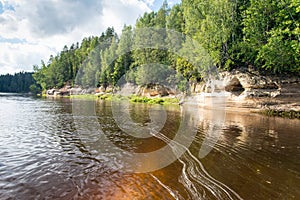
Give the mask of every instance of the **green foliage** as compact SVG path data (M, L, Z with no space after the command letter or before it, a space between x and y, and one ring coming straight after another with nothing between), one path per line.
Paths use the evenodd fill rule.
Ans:
M46 64L43 60L40 66L34 66L34 72L33 76L36 82L36 87L32 86L32 90L56 88L60 88L67 84L72 85L77 84L86 87L105 86L115 86L122 76L126 75L126 81L141 85L159 82L162 78L167 82L177 80L177 88L183 91L187 90L187 85L202 80L206 74L211 73L213 69L220 68L229 70L241 67L253 67L261 72L286 73L300 74L300 0L238 0L234 1L228 0L182 0L182 3L169 8L166 1L157 12L146 13L137 19L135 27L125 26L119 39L113 28L109 28L99 36L84 38L81 43L72 44L69 49L66 45L57 56L51 56Z
M143 65L138 68L136 74L136 83L139 85L158 84L167 85L171 84L171 78L174 74L175 71L173 70L169 67L165 65L155 64L152 64L148 65Z
M51 55L47 65L44 61L41 62L41 66L34 66L34 72L35 72L33 76L37 83L44 90L52 88L60 88L67 84L79 84L85 87L95 87L99 83L99 79L101 72L101 63L100 52L104 51L110 47L113 42L113 38L117 39L117 36L113 28L108 28L105 33L102 33L100 37L89 37L83 39L80 46L79 46L78 42L75 46L73 43L69 49L66 45L63 49L57 56L52 56Z
M249 54L245 58L251 61L256 66L263 70L272 71L276 73L285 72L299 72L300 58L300 30L299 26L300 10L300 2L296 0L281 0L275 1L269 0L265 1L261 0L251 0L251 4L246 11L246 16L243 21L244 25L244 30L245 40L248 44L248 52L244 52Z
M197 68L192 64L185 59L178 57L176 61L176 68L177 72L178 72L184 77L188 80L190 81L197 80L198 77L201 77L199 72Z
M140 103L157 104L165 105L168 104L178 104L179 102L177 98L162 98L156 97L154 98L142 97L134 95L130 97L130 102L136 103Z
M71 95L70 98L73 99L82 99L89 100L93 100L97 99L97 96L93 94L85 94L81 95Z
M41 91L41 87L36 84L31 84L33 85L30 85L29 89L31 93L36 95L40 93Z
M31 91L30 88L34 89L30 86L35 84L35 82L32 76L33 73L25 72L19 72L21 73L16 73L13 75L8 74L4 75L0 75L0 92L20 93L26 93ZM37 90L40 88L34 88Z
M101 67L100 84L102 84L105 88L109 85L113 83L114 69L115 64L116 60L117 57L116 52L118 46L116 37L113 37L112 40L110 47L102 51L101 51L100 55L101 59Z
M130 66L133 62L132 53L131 51L133 43L133 31L131 26L124 26L120 40L118 44L117 51L116 49L117 58L114 65L114 68L112 76L112 85L116 85L122 76L128 71Z
M112 100L113 96L112 94L105 94L98 97L102 100Z
M280 110L266 109L268 110L264 110L260 112L260 113L264 114L268 116L279 117L294 119L295 118L300 119L300 113L299 111L289 110L291 111Z
M208 52L209 58L213 63L203 67L206 68L211 67L211 65L220 66L222 67L224 62L225 57L228 50L227 48L230 37L234 27L234 20L233 16L234 3L229 0L222 0L224 1L216 0L205 1L201 0L183 0L182 5L184 13L185 21L186 33L195 40Z

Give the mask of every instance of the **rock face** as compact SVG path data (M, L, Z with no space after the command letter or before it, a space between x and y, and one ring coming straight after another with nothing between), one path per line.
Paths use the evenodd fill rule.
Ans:
M166 87L162 85L154 84L150 84L139 88L137 95L147 97L162 97L171 95L175 95L175 92L169 88Z
M235 95L238 96L243 95L241 96L248 97L274 97L278 95L279 95L280 90L280 83L278 79L279 78L272 77L274 78L259 75L246 71L247 72L234 71L232 72L225 72L221 73L221 77L223 77L225 87L225 91L230 92Z
M146 97L158 97L171 96L175 95L175 92L169 88L166 87L162 85L156 84L151 84L143 86L138 86L134 84L130 83L126 83L117 93L124 96L136 95Z
M227 91L231 92L231 86L237 86L238 83L244 90L240 95L247 97L273 97L271 98L278 97L300 97L300 77L286 77L264 76L259 75L249 72L245 72L235 71L231 73L224 73L227 81L225 81L225 91L227 87ZM233 84L229 81L235 80L235 84Z
M78 95L91 94L95 94L97 90L98 89L94 88L83 89L79 87L74 87L76 88L71 88L69 89L70 95Z
M230 95L242 98L249 98L272 97L270 98L279 97L300 97L300 77L293 78L287 77L263 76L253 72L236 70L231 72L221 72L219 75L219 80L210 79L205 83L198 84L193 87L193 93L199 93L203 92L208 93L220 91L226 91Z
M54 95L54 93L58 90L54 89L51 89L46 91L47 96Z
M221 72L219 75L218 80L211 78L207 81L193 86L192 92L201 99L201 96L214 96L221 92L226 95L226 104L230 107L253 109L260 110L265 110L292 111L300 111L300 77L276 76L262 76L257 73L244 70L244 71L235 70L231 72ZM198 103L202 105L206 103Z
M126 85L125 83L121 89L120 87L120 89L117 93L123 96L129 96L135 94L137 94L139 90L139 87L137 85L130 83L126 83Z
M225 88L224 86L225 91L226 91L238 94L238 95L245 91L245 89L238 78L235 76L233 77L229 78L231 79L226 80L227 83L225 83Z
M55 88L47 90L46 93L47 96L50 97L56 97L69 96L71 93L71 86L67 85L62 88L60 89L55 89Z
M79 88L71 88L70 90L70 94L73 95L78 95L82 94L82 88L78 87Z

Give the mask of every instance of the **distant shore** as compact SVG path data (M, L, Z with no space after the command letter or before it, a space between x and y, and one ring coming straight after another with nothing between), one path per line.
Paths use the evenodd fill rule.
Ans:
M158 84L154 84L143 86L138 86L127 82L122 88L115 89L111 86L104 88L104 87L83 89L79 87L74 88L70 86L66 86L60 89L51 89L46 92L46 97L65 97L87 99L114 100L115 99L127 99L132 102L155 104L178 104L191 103L202 107L217 106L209 104L202 98L206 96L206 100L215 95L223 95L225 108L233 110L259 113L270 116L276 116L292 118L300 118L300 77L292 77L264 76L253 71L245 70L237 70L229 72L225 71L220 73L218 78L211 78L205 81L198 83L192 83L190 90L188 95L181 94L171 89Z
M250 112L257 113L269 116L275 116L289 118L296 118L300 119L300 103L298 97L280 98L246 98L242 99L234 98L228 96L224 100L224 109L226 110L238 112ZM48 95L47 98L68 98L75 99L98 100L110 101L115 100L127 100L133 103L162 104L160 105L177 104L188 104L190 103L197 106L209 108L214 104L205 103L200 101L192 100L188 100L188 98L202 95L204 94L194 94L189 97L188 96L186 101L181 100L175 96L157 97L146 97L134 95L130 96L122 96L117 94L107 93L102 93L101 95L97 94L84 94L78 95L58 96ZM206 99L207 102L207 96Z

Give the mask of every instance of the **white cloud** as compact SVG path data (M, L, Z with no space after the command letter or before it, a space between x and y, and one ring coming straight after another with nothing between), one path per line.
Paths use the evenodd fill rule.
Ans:
M152 6L154 5L155 0L144 0L145 3L147 3L147 5Z
M168 0L168 4L169 6L173 6L173 5L181 3L181 0Z
M47 61L50 55L55 54L61 50L65 44L69 46L73 43L80 42L83 37L87 37L93 35L99 35L109 26L114 26L115 30L120 32L124 24L134 24L137 18L145 12L150 11L149 4L152 0L145 2L138 0L13 0L7 1L1 0L2 4L11 9L5 9L0 16L0 38L3 38L0 42L0 74L10 72L16 72L21 69L30 70L34 64L40 64L41 59ZM10 43L16 39L23 42Z
M0 46L1 57L0 62L0 74L12 73L20 71L31 71L32 69L32 65L35 64L40 64L41 59L45 59L55 52L53 51L48 47L44 45L40 44L35 44L19 43L15 44L9 43L2 43Z
M136 0L104 0L103 3L103 8L102 22L105 27L111 26L111 24L114 24L115 30L120 33L125 23L130 24L135 24L137 18L145 12L147 12L151 11L146 4L140 1ZM143 12L140 11L142 10Z

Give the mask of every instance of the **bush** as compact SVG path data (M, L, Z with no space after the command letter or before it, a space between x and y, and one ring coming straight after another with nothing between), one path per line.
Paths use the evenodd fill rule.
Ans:
M178 102L179 102L177 98L162 98L156 97L154 98L142 97L134 95L130 97L130 102L137 103L141 103L158 104L162 104L160 105L169 104L178 104Z

